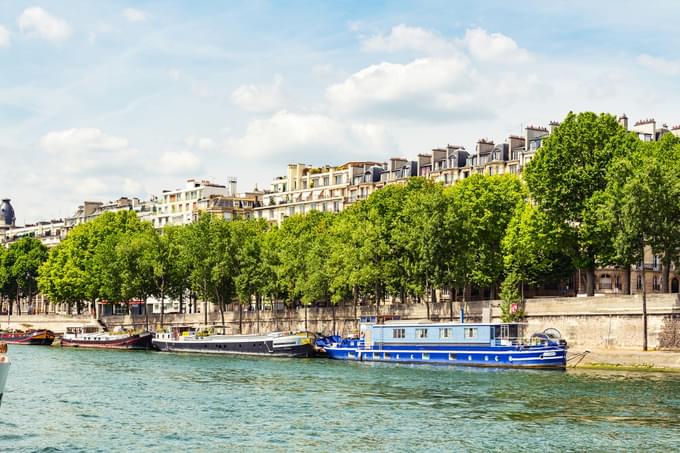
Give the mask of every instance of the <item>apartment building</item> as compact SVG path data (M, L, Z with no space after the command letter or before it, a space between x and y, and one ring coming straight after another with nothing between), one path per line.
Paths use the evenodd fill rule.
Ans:
M114 201L105 202L85 201L79 206L73 215L64 219L65 228L69 230L78 225L92 221L101 215L107 212L130 211L134 211L142 221L151 221L155 208L155 199L143 200L136 198L122 197Z
M190 224L194 219L198 206L199 201L216 196L228 197L236 194L237 186L237 181L235 177L230 177L227 185L218 184L205 180L188 179L184 188L172 190L163 190L162 194L156 199L156 210L152 218L153 224L155 228L161 228L167 225L183 225Z
M8 245L24 237L32 237L40 240L45 246L50 247L57 245L66 234L67 230L63 220L59 219L58 220L42 221L32 224L28 224L21 226L15 226L3 231L0 241L6 245Z
M255 208L255 217L278 223L290 216L316 210L324 212L339 212L354 201L366 197L375 190L385 169L382 163L364 161L366 162L349 162L336 167L330 166L316 167L300 163L289 165L286 176L280 176L274 179L271 186L271 191L262 195L262 206Z
M264 192L260 191L253 191L231 196L217 195L211 195L198 200L193 211L193 221L196 221L201 214L208 213L229 220L240 218L250 219L254 217L255 208L262 206Z

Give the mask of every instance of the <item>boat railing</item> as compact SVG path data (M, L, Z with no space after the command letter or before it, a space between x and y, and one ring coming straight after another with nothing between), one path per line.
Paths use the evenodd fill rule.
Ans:
M494 340L493 341L494 346L515 346L524 345L525 343L522 338L518 337L509 337L505 338L498 338Z

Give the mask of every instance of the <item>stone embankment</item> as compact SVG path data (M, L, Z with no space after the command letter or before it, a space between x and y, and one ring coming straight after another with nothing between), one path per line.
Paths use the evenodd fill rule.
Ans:
M569 363L596 366L606 364L613 365L680 369L680 297L676 294L650 294L647 302L648 322L648 347L652 352L643 353L642 305L641 296L609 296L529 299L526 303L527 334L550 328L556 328L569 343L571 355L589 351L582 359L579 355ZM289 310L242 311L242 333L307 330L324 333L338 332L343 335L357 331L357 317L376 315L375 306L344 306L336 308L309 308L305 316L305 309ZM462 307L460 303L447 303L429 304L430 319L435 321L458 320L462 308L469 321L500 321L500 301L468 302ZM96 322L87 316L73 317L61 317L54 315L12 316L11 328L46 328L62 333L67 325ZM402 319L427 319L427 308L425 304L392 304L380 307L380 314L398 316ZM130 316L107 316L102 319L108 327L143 328L147 320L144 315ZM186 314L165 314L164 325L203 325L206 315L199 313ZM228 333L239 333L239 312L235 310L224 313ZM209 312L207 318L208 324L217 325L221 324L219 312ZM160 314L149 315L150 327L159 327ZM6 328L6 319L0 318L0 327Z

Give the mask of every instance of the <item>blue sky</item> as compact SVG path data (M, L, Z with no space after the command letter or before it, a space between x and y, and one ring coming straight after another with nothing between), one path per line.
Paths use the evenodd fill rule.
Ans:
M680 29L680 6L675 2L339 2L170 2L13 1L0 3L0 195L12 198L20 223L70 215L83 200L110 200L122 196L146 197L167 188L181 187L186 178L199 177L224 182L227 176L238 176L241 191L265 186L291 162L332 165L355 159L378 160L393 156L411 156L451 142L472 148L479 137L502 141L528 124L543 124L560 119L571 109L626 113L633 120L653 117L670 125L680 124Z

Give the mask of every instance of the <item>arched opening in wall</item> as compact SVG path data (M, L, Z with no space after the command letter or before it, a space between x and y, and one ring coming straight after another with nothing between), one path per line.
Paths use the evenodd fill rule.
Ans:
M676 293L680 292L680 283L678 279L679 278L674 278L671 283L671 291L672 293Z
M604 274L600 276L600 280L599 284L600 290L611 290L612 288L612 280L609 274Z

